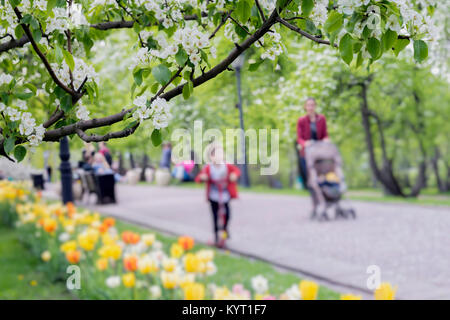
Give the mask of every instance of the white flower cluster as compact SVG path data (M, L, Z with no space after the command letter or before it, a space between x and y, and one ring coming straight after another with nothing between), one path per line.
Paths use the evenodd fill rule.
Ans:
M76 117L80 120L88 120L90 119L89 114L90 116L90 113L84 105L80 103L76 109L76 113L75 111Z
M133 117L138 120L142 121L152 117L153 126L157 129L159 129L167 127L171 116L170 111L170 107L166 100L162 98L158 97L151 103L150 107L147 106L148 97L144 93L144 95L136 97L132 103L138 108L133 112Z
M155 38L160 49L153 49L149 50L145 48L141 48L133 58L131 63L128 69L133 70L136 66L145 67L149 65L153 57L165 60L165 59L172 58L178 53L180 47L184 49L188 56L190 62L195 65L198 65L201 61L200 49L206 49L211 45L207 34L203 33L196 27L185 27L176 31L171 39L171 43L165 36L164 33L159 33ZM143 31L140 34L142 39L148 40L148 38L153 36L153 32ZM216 56L216 47L210 47L209 50L214 59Z
M283 51L283 48L281 44L281 36L279 33L275 32L270 32L272 33L267 33L261 40L262 45L266 43L271 45L267 49L265 46L265 50L261 55L261 59L268 59L274 61L276 57L280 55ZM260 47L260 43L256 42L254 47ZM267 39L268 41L265 40Z
M14 78L10 75L2 73L1 75L0 73L0 86L4 84L9 84L13 79Z
M96 82L100 81L98 75L92 66L87 65L81 58L74 57L74 65L75 63L74 69L72 72L73 82L75 89L79 88L87 76L88 81L92 81ZM52 67L56 75L64 84L69 85L71 80L70 75L70 70L65 59L59 67L56 63L52 63Z
M389 16L385 28L390 29L398 33L401 31L408 33L413 36L417 34L424 34L433 39L435 38L435 29L431 17L426 14L422 14L413 7L414 5L411 1L403 0L391 0L391 2L396 4L400 11L401 19L392 12ZM358 23L355 27L355 35L360 36L365 27L369 28L372 32L371 36L380 39L382 34L381 25L381 16L380 7L376 4L369 5L374 2L370 0L337 0L337 11L346 15L347 15L346 21L347 23L353 13L363 6L369 6L366 12L367 18L363 21ZM420 0L416 2L424 8L436 4L436 0Z
M64 8L53 8L52 13L53 13L53 17L49 17L46 22L47 23L46 32L49 33L53 32L55 30L59 30L57 31L63 32L69 28L69 20L68 11Z
M22 110L27 110L26 102L22 101L17 101L16 104L17 108L11 107L10 106L6 107L1 101L0 104L0 111L11 121L15 121L19 122L19 132L22 136L26 137L30 144L30 146L35 146L39 145L42 141L45 133L45 129L42 125L36 126L36 120L33 118L31 113Z

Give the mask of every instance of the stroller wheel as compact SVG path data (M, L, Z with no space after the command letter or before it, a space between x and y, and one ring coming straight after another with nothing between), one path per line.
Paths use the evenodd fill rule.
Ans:
M330 220L328 216L326 211L324 211L320 216L318 219L318 221L328 221Z
M341 218L341 217L346 219L347 217L347 216L346 212L342 209L338 207L335 210L335 219Z
M349 215L354 219L356 219L356 213L354 209L349 209L351 210L348 210Z

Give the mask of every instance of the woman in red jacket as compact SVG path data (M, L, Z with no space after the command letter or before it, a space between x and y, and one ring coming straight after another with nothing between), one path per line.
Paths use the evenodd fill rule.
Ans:
M309 146L314 140L328 140L328 136L326 120L324 115L316 113L316 108L317 104L315 98L308 98L305 103L306 115L299 118L297 125L297 145L300 155L300 174L305 188L307 188L308 179L305 158L305 148Z
M211 163L203 167L203 168L195 179L196 182L206 182L206 188L207 198L210 203L213 217L213 223L215 239L215 245L219 247L224 247L225 239L229 238L228 224L230 219L230 212L229 201L232 199L237 198L237 188L236 183L240 174L240 170L236 167L230 164L225 163L223 153L222 147L218 145L210 145L208 152ZM219 239L219 231L222 231L222 235ZM222 222L219 228L219 218Z

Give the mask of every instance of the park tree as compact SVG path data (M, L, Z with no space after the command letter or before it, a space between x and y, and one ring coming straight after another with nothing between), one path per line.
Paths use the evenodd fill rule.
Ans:
M161 143L161 129L168 126L171 116L169 101L179 96L188 99L200 87L228 69L237 57L251 48L258 51L258 59L252 64L254 70L265 60L276 61L286 50L280 29L284 28L315 43L335 48L344 62L354 68L372 64L390 50L396 55L411 43L413 47L415 60L420 63L428 57L428 42L436 37L436 30L431 17L436 5L436 1L314 0L232 0L191 0L183 1L109 0L81 1L67 0L0 0L0 51L1 55L0 94L1 130L0 153L9 158L12 153L18 161L23 160L28 148L38 146L41 142L57 141L66 136L76 136L89 143L130 136L146 120L150 120L152 131L151 138L154 144ZM133 29L133 60L126 68L133 75L134 83L129 91L137 94L131 105L102 109L102 115L94 118L90 116L102 95L103 84L92 64L111 32L118 29ZM217 55L218 49L215 43L226 46L226 54ZM222 34L227 41L214 42ZM107 56L103 66L108 67ZM113 80L118 74L110 74Z

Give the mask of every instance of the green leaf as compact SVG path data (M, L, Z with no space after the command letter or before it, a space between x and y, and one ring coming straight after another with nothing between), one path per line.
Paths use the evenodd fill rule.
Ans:
M183 93L183 97L186 101L189 98L193 91L193 83L190 81L189 81L183 86L182 95Z
M62 51L64 58L64 59L69 67L69 69L73 72L75 65L73 57L71 53L66 50L63 49Z
M58 64L62 64L61 63L64 57L63 54L61 47L57 45L55 45L54 53L55 59Z
M347 33L342 38L339 45L339 50L342 58L349 66L353 59L353 40L351 36Z
M37 89L33 84L29 83L25 84L24 86L30 90L31 90L35 95L37 91Z
M32 32L32 36L36 43L39 43L42 37L42 33L41 33L40 29L34 29Z
M301 7L302 11L302 16L306 17L309 16L312 11L314 7L314 0L303 0L302 3Z
M327 21L325 23L324 28L327 33L332 33L338 30L342 27L343 23L343 15L339 13L336 11L332 11L328 17Z
M410 42L410 40L408 39L399 39L395 42L394 47L394 53L397 57L398 56L400 52L406 48Z
M176 62L181 66L185 66L183 65L187 62L188 56L184 49L180 48L179 49L176 55L175 56Z
M15 137L12 136L12 137L7 138L4 143L4 150L6 154L9 154L13 149L15 145Z
M381 53L381 45L379 40L373 37L369 39L367 45L367 49L371 56L373 60L375 60L379 58Z
M14 152L14 158L19 162L21 162L24 158L27 152L26 148L21 145L19 145L15 147Z
M250 64L248 70L252 72L257 70L259 67L265 60L260 60L255 63Z
M160 130L156 129L155 128L152 132L151 137L152 144L156 147L160 145L161 145L162 141L162 136Z
M357 58L356 64L356 68L359 68L362 64L364 60L362 54L362 52L359 52Z
M422 40L415 40L413 45L414 47L414 58L416 61L416 62L420 63L425 60L428 56L428 47L426 43Z
M69 112L72 107L72 97L68 94L66 94L62 99L60 102L61 102L61 109L65 112Z
M398 36L396 32L391 30L387 30L385 34L382 36L383 50L386 51L392 48L397 40Z
M152 74L157 81L162 85L166 85L169 81L171 77L171 73L167 66L160 64L152 69Z
M15 33L16 39L20 39L23 36L24 32L22 27L19 23L19 25L17 25L14 31L15 31Z
M34 96L34 93L32 92L17 92L19 93L14 93L14 96L21 100L26 100Z
M155 94L158 92L159 87L159 83L155 82L151 87L151 91L154 95Z
M139 69L138 71L133 74L134 80L137 86L140 86L142 84L143 78L143 69Z
M251 7L247 1L245 0L240 0L237 5L236 9L236 13L240 22L245 23L247 22L251 15Z

